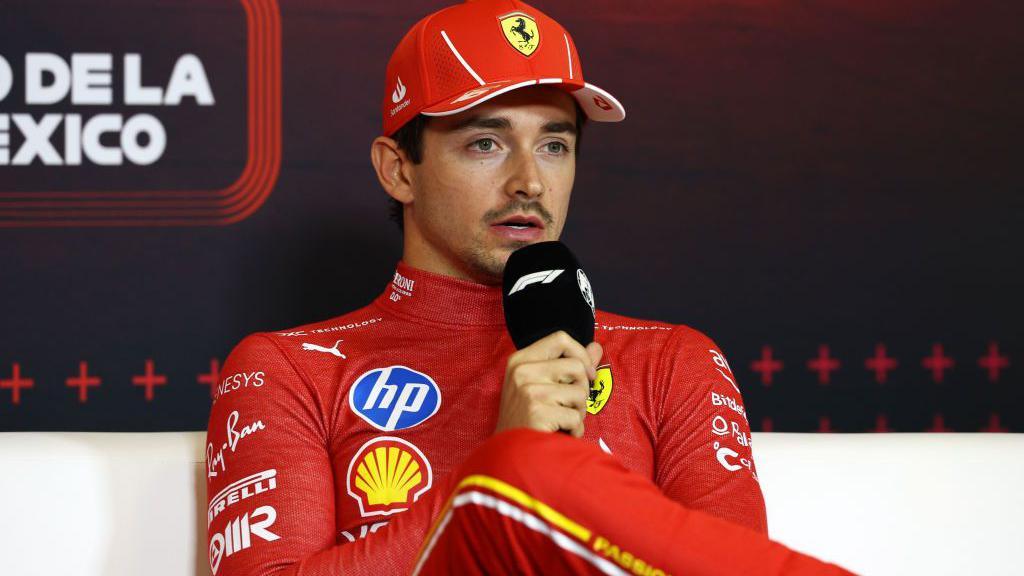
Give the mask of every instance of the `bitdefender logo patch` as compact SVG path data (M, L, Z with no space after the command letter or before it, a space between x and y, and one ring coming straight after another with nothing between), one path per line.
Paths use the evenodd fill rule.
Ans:
M211 0L223 16L213 19L205 12L155 10L153 1L113 4L91 3L88 10L69 10L58 0L40 0L18 5L16 15L0 20L0 140L0 227L225 225L245 219L261 206L273 188L280 164L280 16L276 0ZM46 23L47 34L40 36L26 22ZM231 17L247 33L245 38L235 38Z

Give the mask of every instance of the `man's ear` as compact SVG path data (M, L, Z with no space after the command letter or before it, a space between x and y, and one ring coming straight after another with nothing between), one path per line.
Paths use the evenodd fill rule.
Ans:
M371 160L382 188L390 196L403 204L407 204L413 201L412 170L412 162L403 150L399 148L395 140L384 136L379 136L371 143Z

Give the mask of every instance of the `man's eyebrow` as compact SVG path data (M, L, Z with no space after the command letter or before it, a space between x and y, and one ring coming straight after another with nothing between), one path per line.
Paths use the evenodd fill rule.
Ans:
M462 120L451 127L450 131L454 132L472 128L511 129L511 123L509 119L505 117L487 117L475 115ZM575 123L571 121L553 121L547 123L541 128L541 132L546 133L569 133L575 135L577 131Z
M474 115L463 120L452 126L451 131L458 131L471 128L511 129L511 123L508 118L502 117L485 117L478 115Z
M542 127L542 132L547 133L569 133L575 135L577 134L577 129L575 123L570 121L556 121L554 122L549 122Z

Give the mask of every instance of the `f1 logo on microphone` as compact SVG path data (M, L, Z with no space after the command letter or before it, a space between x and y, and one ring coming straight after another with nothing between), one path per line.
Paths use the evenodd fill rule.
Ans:
M541 283L548 284L555 280L565 269L541 271L524 275L516 281L509 293L511 295L533 284Z

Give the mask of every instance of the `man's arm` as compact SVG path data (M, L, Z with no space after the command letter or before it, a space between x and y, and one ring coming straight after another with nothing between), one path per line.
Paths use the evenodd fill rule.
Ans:
M699 331L678 325L661 352L659 373L662 378L655 453L656 465L655 482L667 495L689 508L702 511L764 533L767 529L765 506L754 466L750 442L750 429L738 384L723 354L714 342Z
M267 336L253 335L242 341L230 355L222 372L222 384L210 414L207 441L208 552L211 570L215 576L249 576L273 574L379 574L407 573L430 519L440 504L432 494L382 529L352 543L336 544L335 481L328 450L329 424L324 415L330 408L329 402Z

